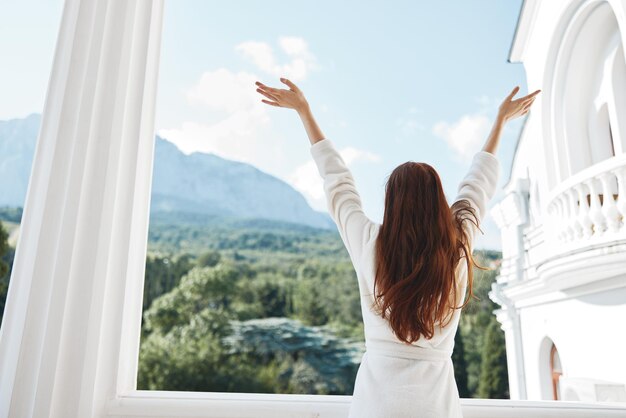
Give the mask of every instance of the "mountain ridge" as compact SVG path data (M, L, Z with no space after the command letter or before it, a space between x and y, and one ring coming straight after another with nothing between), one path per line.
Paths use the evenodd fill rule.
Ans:
M151 207L151 218L169 219L171 223L191 218L200 223L202 218L263 219L292 223L327 229L334 227L329 215L314 210L308 204L304 196L283 180L266 173L247 163L229 160L213 154L197 152L187 155L183 153L172 143L157 135L155 139L155 147ZM0 206L23 206L41 118L40 114L32 114L24 118L0 121Z

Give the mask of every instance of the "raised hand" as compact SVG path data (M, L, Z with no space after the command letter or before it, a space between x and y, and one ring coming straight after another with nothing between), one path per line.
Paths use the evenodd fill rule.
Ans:
M498 114L491 131L482 150L490 153L495 154L497 150L502 130L506 122L526 114L529 110L536 97L541 90L538 90L524 97L514 100L512 99L519 90L519 86L516 86L508 96L504 100L500 106Z
M508 121L524 115L529 111L537 95L542 90L538 90L528 95L515 100L512 99L519 90L519 86L516 86L513 90L504 100L500 106L498 116L502 121Z
M262 102L272 106L288 108L296 110L303 124L309 138L310 143L314 144L324 139L324 136L315 119L304 95L298 87L288 79L282 78L279 80L290 88L288 89L279 89L269 87L260 82L256 81L257 91L268 99L262 99Z
M308 103L303 93L294 83L289 80L284 78L280 78L280 81L289 87L289 89L281 89L269 87L258 81L255 83L258 87L256 91L270 100L263 99L262 102L272 106L288 108L293 109L300 113L308 108Z

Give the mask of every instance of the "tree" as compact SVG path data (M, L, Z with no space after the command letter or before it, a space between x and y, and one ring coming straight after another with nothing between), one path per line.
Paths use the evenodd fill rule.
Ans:
M144 285L143 311L147 310L155 299L162 295L167 293L178 285L180 278L188 272L193 266L188 255L184 254L176 257L170 257L148 256L146 260L145 278Z
M155 331L167 335L175 326L183 326L189 323L194 315L205 309L217 310L221 309L228 311L234 299L234 289L240 276L240 269L230 265L221 264L215 267L193 268L184 276L180 279L180 283L169 292L154 300L151 306L144 314L144 327L146 331L151 332Z
M254 301L253 303L259 307L257 317L261 318L274 317L286 317L291 314L292 288L292 281L286 280L283 276L276 274L263 273L249 283L245 283L245 286L253 296ZM239 294L245 294L242 289Z
M306 324L315 326L327 324L328 320L327 312L324 308L324 302L322 298L322 294L324 286L324 281L319 278L301 279L295 287L293 304L294 306L294 314Z
M166 333L152 332L142 343L139 357L138 388L150 390L220 391L261 392L272 391L263 382L256 379L256 371L254 363L241 356L234 356L228 352L221 340L230 332L230 318L223 310L204 309L191 317L186 324L173 327Z
M0 224L0 323L1 323L4 311L6 298L7 296L9 281L9 263L7 259L8 257L12 257L11 249L8 243L8 235L1 221Z
M208 251L199 256L195 264L199 267L213 267L217 265L221 260L221 254L217 251Z
M482 355L480 379L478 394L480 398L495 399L509 399L508 376L504 334L494 317L487 329Z
M486 270L474 269L474 294L476 298L471 300L463 310L459 327L462 334L464 350L464 358L466 363L467 381L468 390L471 397L479 397L479 386L481 378L481 364L488 327L495 319L493 312L499 307L488 297L492 284L496 279L498 272L497 267L500 256L499 252L479 251L474 254L479 264L485 266L495 266L495 269Z
M2 222L0 222L0 278L5 276L9 269L8 263L3 260L4 255L9 251L8 234L4 228Z
M470 392L468 388L468 383L467 364L465 360L465 351L462 334L460 329L458 329L455 336L455 343L452 355L452 362L453 360L455 378L460 397L465 398L470 397Z

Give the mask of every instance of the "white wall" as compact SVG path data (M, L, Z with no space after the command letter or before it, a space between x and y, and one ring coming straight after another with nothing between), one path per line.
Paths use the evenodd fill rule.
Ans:
M523 349L526 372L526 383L528 400L551 399L551 386L546 392L546 382L549 382L549 361L544 350L551 348L545 346L544 340L548 338L554 342L559 353L565 378L591 378L626 384L626 327L624 323L626 316L626 287L620 289L607 291L554 303L525 308L520 311ZM626 275L622 278L626 284Z

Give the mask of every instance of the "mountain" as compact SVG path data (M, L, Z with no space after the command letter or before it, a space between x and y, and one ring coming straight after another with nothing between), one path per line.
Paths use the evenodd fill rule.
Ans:
M33 156L41 118L37 113L22 119L14 119L6 121L0 121L0 205L17 207L23 205L30 175Z
M195 153L186 156L173 144L157 136L156 140L151 210L151 218L171 223L190 222L213 222L217 219L263 219L293 223L322 228L330 228L333 224L328 215L313 210L302 195L287 183L248 164L225 159L213 154ZM41 117L34 114L22 119L0 121L0 206L23 206Z
M263 172L248 164L224 159L213 154L195 153L186 156L173 144L157 136L155 147L155 157L151 208L153 213L169 212L214 215L238 218L253 218L277 220L327 228L332 225L329 217L312 209L302 195L284 181Z

